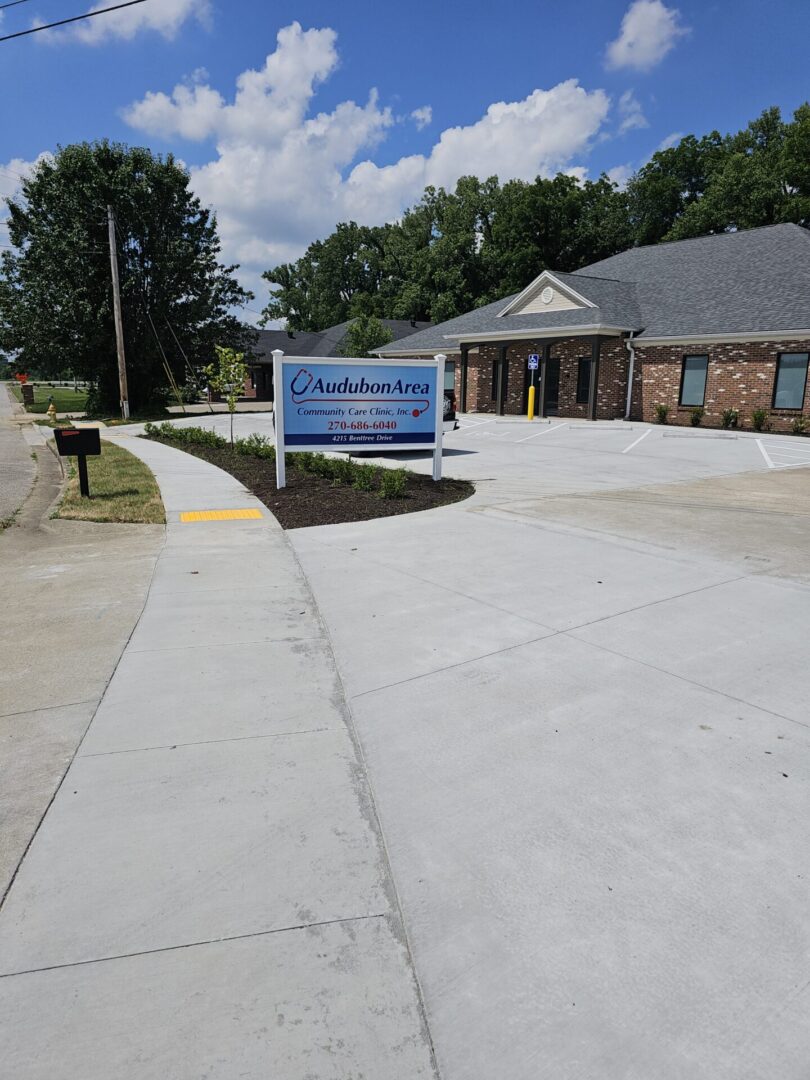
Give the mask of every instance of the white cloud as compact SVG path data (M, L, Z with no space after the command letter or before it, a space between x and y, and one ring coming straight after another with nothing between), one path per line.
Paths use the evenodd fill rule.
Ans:
M53 159L49 152L43 152L35 159L30 161L20 158L12 158L7 162L0 165L0 247L9 246L8 228L5 222L8 215L6 199L18 193L23 179L33 170L40 161Z
M666 7L661 0L633 0L623 18L619 36L608 44L606 62L609 69L628 68L648 72L668 54L680 38L690 32L681 23L678 9Z
M48 31L35 37L54 43L71 41L94 45L114 38L130 40L143 31L155 31L167 39L173 39L187 20L194 19L204 25L209 25L212 14L211 0L152 0L146 3L104 14L79 23L69 29ZM103 0L88 10L95 11L111 6L109 0ZM44 20L39 20L33 25L42 25Z
M673 132L660 142L656 149L658 151L662 151L671 148L681 141L685 134L681 132Z
M635 96L632 90L626 90L619 99L618 108L620 119L619 133L624 134L629 131L637 129L643 129L649 127L649 123L644 114L641 105Z
M432 108L429 104L413 110L410 115L415 122L418 130L421 130L432 122Z
M486 177L498 172L502 180L550 175L559 170L584 172L576 157L585 154L609 114L610 102L603 90L586 91L575 79L532 92L522 101L493 103L476 123L443 130L428 153L407 156L381 167L369 157L397 120L372 89L364 105L346 100L327 112L314 112L313 103L317 88L337 67L336 33L329 29L304 30L295 22L278 33L276 48L260 70L243 72L230 102L200 76L175 87L171 93L150 93L124 111L125 120L148 135L214 141L217 153L208 164L192 169L192 184L204 203L216 209L226 259L243 264L242 280L255 289L262 269L298 257L312 240L327 235L341 219L374 225L397 218L430 184L452 187L462 174Z
M618 186L622 190L626 187L628 182L635 171L630 163L619 165L613 167L607 171L608 178Z

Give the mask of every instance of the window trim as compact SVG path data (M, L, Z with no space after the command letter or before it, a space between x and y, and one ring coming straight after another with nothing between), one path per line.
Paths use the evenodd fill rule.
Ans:
M678 400L678 408L705 408L706 392L708 381L708 369L710 361L709 354L703 353L683 353L681 363L681 373ZM683 401L683 393L686 370L686 361L689 359L704 359L706 363L703 392L701 401L699 403L685 404Z
M804 409L804 404L807 392L808 373L810 372L810 352L800 352L793 351L789 352L778 352L777 356L774 374L773 387L771 401L771 409L781 412L801 413ZM798 356L805 356L805 377L802 389L801 404L797 407L776 406L776 401L780 364L783 356Z
M588 405L590 401L591 366L594 360L590 357L579 357L577 363L577 376L575 394L575 404L580 405ZM586 396L583 398L580 397L580 387L583 365L587 365Z

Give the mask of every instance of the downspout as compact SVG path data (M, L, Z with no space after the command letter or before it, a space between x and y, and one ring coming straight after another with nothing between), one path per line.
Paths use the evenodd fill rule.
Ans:
M634 373L636 356L633 341L633 336L637 331L631 331L629 335L625 340L625 346L629 353L630 357L628 375L628 385L626 403L625 420L629 420L632 407L632 400Z

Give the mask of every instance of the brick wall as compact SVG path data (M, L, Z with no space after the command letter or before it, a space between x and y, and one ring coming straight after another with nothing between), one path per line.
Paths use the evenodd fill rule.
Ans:
M644 346L640 344L636 347L637 363L634 380L632 417L654 422L656 403L669 405L668 424L689 424L691 408L679 405L683 356L688 355L707 355L709 359L704 405L705 411L703 425L720 427L722 411L731 407L739 411L741 427L751 428L751 411L760 408L768 410L773 431L789 431L793 419L800 413L792 410L774 410L772 406L777 358L780 353L810 352L810 341L761 342L714 344L710 346ZM810 379L805 389L804 413L810 414Z
M603 339L601 347L597 400L597 418L610 419L624 416L629 357L621 339ZM579 337L553 343L550 356L560 360L559 415L587 418L589 406L575 402L579 358L591 358L591 340ZM469 361L467 406L469 411L495 413L498 404L493 398L493 364L499 359L501 346L494 344L480 345L477 358L471 355ZM531 353L543 354L543 340L528 340L509 344L507 348L508 370L505 413L509 415L524 414L526 407L526 377L528 357Z

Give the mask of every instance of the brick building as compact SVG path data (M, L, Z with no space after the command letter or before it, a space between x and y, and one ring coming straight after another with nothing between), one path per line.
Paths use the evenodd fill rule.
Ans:
M445 353L453 372L460 411L520 414L526 411L530 378L528 356L538 354L537 411L540 416L655 420L658 405L669 407L667 423L689 424L694 408L704 409L704 424L720 426L724 410L737 410L740 426L750 426L752 410L764 409L774 430L790 430L794 418L810 414L810 388L807 377L810 348L810 231L792 223L631 249L570 274L545 270L523 292L419 332L379 350L380 357L412 357Z

